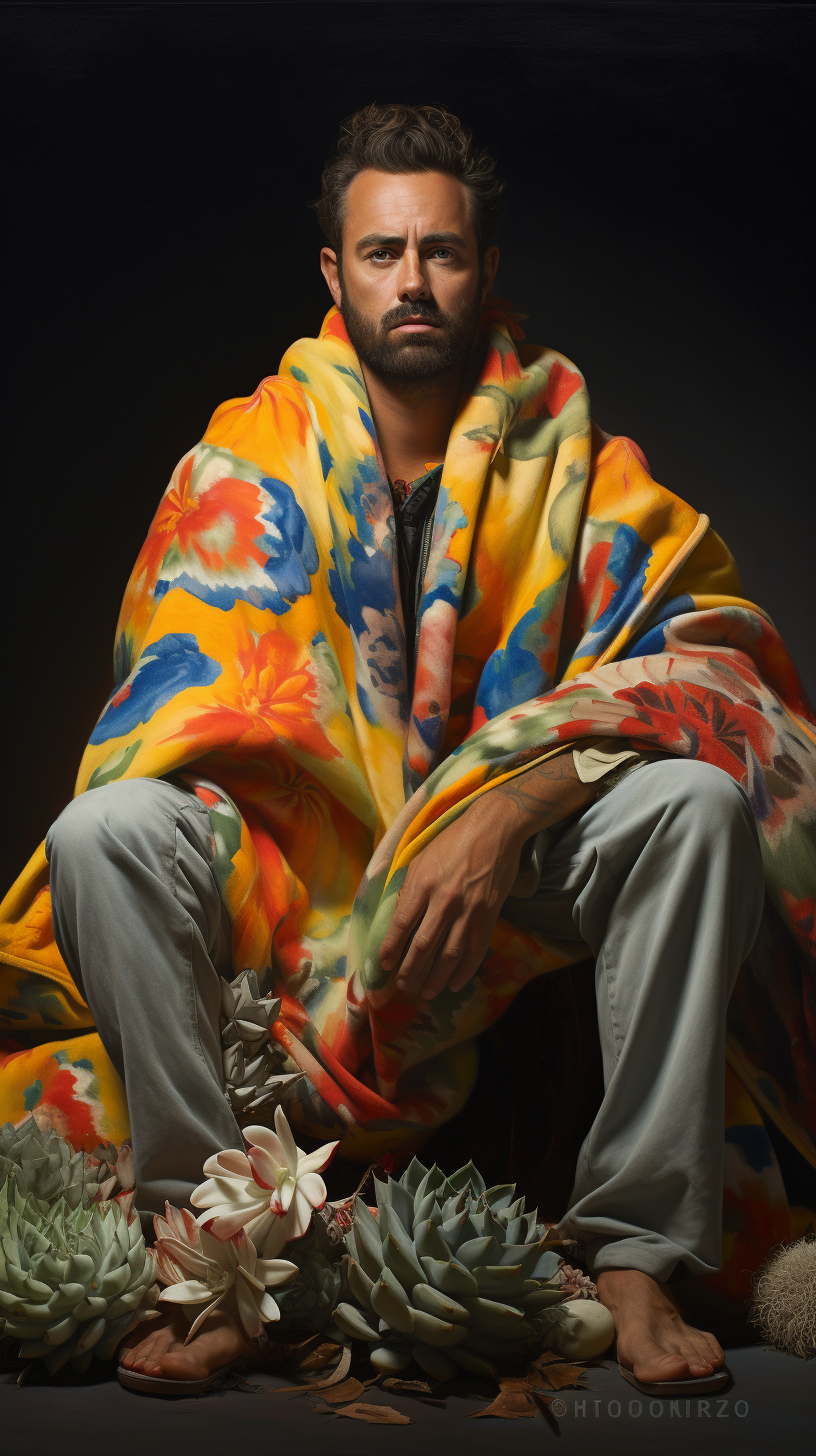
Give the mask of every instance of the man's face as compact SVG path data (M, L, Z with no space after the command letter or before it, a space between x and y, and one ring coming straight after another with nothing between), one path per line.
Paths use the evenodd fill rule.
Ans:
M442 377L463 363L472 348L481 308L494 279L499 251L489 248L482 267L470 214L470 198L466 187L452 176L439 172L391 174L368 168L355 176L347 191L341 260L328 247L322 250L321 265L333 297L342 314L351 341L363 365L384 380L411 384Z

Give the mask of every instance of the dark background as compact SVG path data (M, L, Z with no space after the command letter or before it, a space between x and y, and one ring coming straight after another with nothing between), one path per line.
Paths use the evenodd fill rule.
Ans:
M597 421L640 441L659 480L707 514L735 551L747 594L770 610L816 697L812 626L813 489L810 469L812 105L814 10L804 5L601 3L407 3L115 4L5 5L2 10L8 260L4 270L8 376L3 440L5 761L2 881L8 884L69 796L84 742L110 687L113 629L124 582L178 456L198 440L219 401L251 392L295 337L316 332L329 299L317 267L318 227L307 209L340 118L372 98L445 101L494 149L510 184L498 288L530 315L528 336L562 349L586 373Z

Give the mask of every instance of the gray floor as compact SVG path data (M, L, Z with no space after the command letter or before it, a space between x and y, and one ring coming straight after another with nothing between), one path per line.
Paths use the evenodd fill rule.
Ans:
M0 1451L6 1456L143 1456L154 1451L157 1456L221 1456L245 1450L301 1456L375 1456L384 1451L457 1456L461 1442L468 1452L539 1453L549 1448L558 1453L597 1452L607 1456L663 1456L663 1452L750 1456L810 1456L816 1448L816 1360L807 1363L756 1345L727 1352L734 1383L719 1397L711 1397L707 1415L697 1402L640 1401L642 1413L637 1414L638 1393L622 1380L614 1364L588 1372L588 1393L565 1392L557 1431L543 1416L515 1421L467 1418L486 1403L473 1396L451 1396L443 1409L379 1391L365 1398L400 1408L413 1418L411 1426L371 1426L336 1416L315 1398L223 1391L195 1400L162 1401L127 1393L111 1378L86 1385L16 1385L14 1375L0 1376Z

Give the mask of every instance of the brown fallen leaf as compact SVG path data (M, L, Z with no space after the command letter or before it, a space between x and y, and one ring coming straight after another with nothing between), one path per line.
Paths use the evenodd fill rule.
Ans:
M533 1392L525 1378L506 1378L500 1380L500 1393L489 1406L480 1411L472 1413L472 1418L479 1418L487 1416L494 1416L512 1419L526 1417L535 1417L538 1413L538 1407Z
M558 1422L552 1411L552 1405L556 1398L554 1395L545 1395L541 1390L535 1390L533 1393L535 1401L545 1418L559 1431Z
M384 1388L398 1393L432 1395L434 1387L424 1381L387 1377L382 1383Z
M323 1368L334 1358L341 1354L341 1346L335 1342L326 1342L309 1352L297 1362L297 1369L306 1372Z
M298 1342L285 1341L274 1335L270 1335L266 1358L277 1362L294 1360L297 1364L297 1357L302 1358L308 1350L312 1348L321 1341L322 1335L318 1332Z
M322 1380L310 1382L293 1387L280 1388L276 1393L303 1394L310 1392L319 1392L341 1383L348 1375L351 1363L351 1347L347 1346L343 1351L339 1364L330 1376Z
M531 1362L535 1367L539 1368L547 1364L562 1361L563 1357L553 1351L545 1350Z
M318 1395L321 1399L333 1404L359 1400L364 1393L366 1388L364 1384L355 1377L351 1377L332 1387L315 1391L313 1386L312 1391Z
M335 1411L336 1416L345 1416L371 1423L395 1425L412 1423L411 1418L391 1407L364 1403L360 1401Z
M574 1365L562 1365L554 1364L549 1366L543 1371L538 1373L541 1378L551 1390L559 1390L569 1388L587 1389L588 1387L578 1378L586 1373L582 1367Z

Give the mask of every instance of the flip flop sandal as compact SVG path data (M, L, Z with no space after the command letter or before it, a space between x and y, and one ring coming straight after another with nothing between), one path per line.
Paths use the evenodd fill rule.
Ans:
M674 1397L704 1395L719 1390L731 1380L731 1375L727 1367L723 1366L708 1376L689 1378L684 1380L672 1381L645 1382L638 1379L631 1370L619 1363L618 1370L622 1377L642 1393L656 1397Z
M119 1364L117 1372L118 1380L122 1386L142 1394L169 1397L198 1396L203 1394L227 1375L239 1368L238 1362L232 1362L199 1379L182 1380L150 1375L135 1371Z

